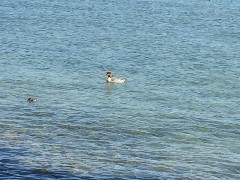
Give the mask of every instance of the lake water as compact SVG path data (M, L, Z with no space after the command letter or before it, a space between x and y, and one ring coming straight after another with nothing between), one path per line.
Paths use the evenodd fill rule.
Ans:
M206 179L240 179L240 174L240 59L240 2L236 0L125 0L118 1L62 0L1 0L0 5L0 164L0 179ZM126 84L106 84L106 71L112 71L114 76L129 79ZM30 96L39 99L36 103L25 102Z

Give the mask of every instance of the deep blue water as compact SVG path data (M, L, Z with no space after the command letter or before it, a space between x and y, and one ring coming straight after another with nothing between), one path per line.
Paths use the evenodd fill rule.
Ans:
M240 179L240 174L240 59L240 2L236 0L124 0L120 1L60 0L1 0L0 5L0 164L0 179ZM124 84L106 84L106 71L112 71L116 77L127 78L128 82ZM28 97L38 98L37 103L26 103Z

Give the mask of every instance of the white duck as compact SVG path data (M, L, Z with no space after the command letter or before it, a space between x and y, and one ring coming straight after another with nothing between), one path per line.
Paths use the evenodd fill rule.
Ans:
M127 81L127 79L120 79L113 77L112 72L107 72L106 75L108 76L107 81L109 83L123 83Z

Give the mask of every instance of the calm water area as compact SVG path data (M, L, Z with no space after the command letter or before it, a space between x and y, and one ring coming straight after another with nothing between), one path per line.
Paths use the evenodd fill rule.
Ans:
M168 180L173 179L240 179L240 16L240 1L235 0L96 0L0 0L0 179L156 179ZM126 84L106 84L106 71L112 71L114 76L128 79ZM26 102L29 97L37 98L38 102L32 103Z

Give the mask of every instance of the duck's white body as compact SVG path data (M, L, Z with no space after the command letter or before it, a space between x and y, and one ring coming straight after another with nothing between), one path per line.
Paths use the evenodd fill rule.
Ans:
M108 83L123 83L127 81L127 79L120 79L113 77L108 77L107 80Z

